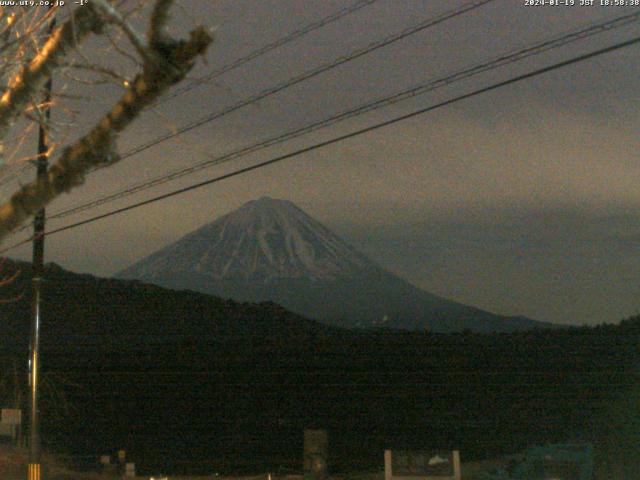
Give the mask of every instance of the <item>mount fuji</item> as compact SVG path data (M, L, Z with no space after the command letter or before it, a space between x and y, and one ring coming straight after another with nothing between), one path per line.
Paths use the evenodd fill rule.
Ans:
M424 291L385 270L289 201L264 197L247 203L242 207L187 235L116 274L118 278L139 280L172 289L187 289L235 300L253 302L272 301L308 318L343 327L381 327L410 330L428 330L438 332L451 332L467 330L482 332L509 332L553 325L521 317L502 316L446 299Z

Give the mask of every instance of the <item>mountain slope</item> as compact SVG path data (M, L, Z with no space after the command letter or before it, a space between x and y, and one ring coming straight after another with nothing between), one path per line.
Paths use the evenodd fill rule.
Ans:
M266 283L279 278L305 278L313 281L330 280L349 273L354 273L370 265L369 260L290 202L265 198L247 203L238 210L221 218L217 221L203 227L121 272L116 276L136 278L151 278L167 272L175 273L179 272L201 274L213 279L238 280L249 282Z
M46 348L108 348L135 349L159 343L178 343L194 339L205 342L236 337L257 338L283 338L291 336L303 339L331 333L337 329L298 316L273 303L251 304L228 301L197 292L183 291L177 292L141 282L108 279L70 272L54 264L47 264L45 271L46 281L43 288L43 341ZM24 349L29 338L31 283L31 264L5 259L1 265L0 274L8 276L20 271L16 279L3 287L0 305L0 319L3 347Z
M191 233L117 274L117 278L136 279L174 289L187 289L242 301L274 301L301 315L328 323L349 327L381 326L411 330L456 331L467 329L474 331L513 331L548 325L525 318L500 316L430 294L384 270L290 202L264 197L246 204L239 209Z

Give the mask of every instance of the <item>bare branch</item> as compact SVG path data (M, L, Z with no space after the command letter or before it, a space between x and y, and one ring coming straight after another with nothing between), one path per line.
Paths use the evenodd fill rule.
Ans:
M124 95L91 131L72 145L64 149L61 155L48 171L47 175L20 188L9 201L0 207L0 240L63 192L67 192L84 182L85 175L90 171L112 164L120 160L115 147L116 136L130 125L145 107L149 106L166 90L183 79L192 68L197 57L203 54L212 41L211 33L207 29L200 27L192 31L188 40L174 40L163 30L169 15L167 11L172 2L168 0L158 0L151 18L150 35L150 55L146 57L153 60L145 61L142 72L136 76ZM81 21L87 22L87 19L77 19L79 30L86 30L88 26L80 26Z
M151 15L148 36L148 43L155 49L171 40L165 30L169 19L169 10L174 0L157 0Z
M149 57L150 52L143 38L138 34L115 8L105 0L94 0L94 5L100 12L107 21L116 25L121 28L138 53L146 63L154 60Z
M30 100L47 80L58 63L77 42L82 40L93 31L99 31L103 24L102 18L91 8L75 9L71 19L55 30L36 57L17 74L11 81L8 89L0 98L0 141L5 137L11 125L22 112Z
M110 35L109 31L105 31L105 36L116 51L122 55L122 56L131 61L133 65L140 67L142 66L141 62L135 57L122 48L120 45L118 45L117 39L115 39Z
M120 86L126 86L128 83L128 79L123 75L118 73L113 69L101 66L96 64L90 63L66 63L60 67L64 68L68 68L81 70L88 71L94 73L99 74L104 77L109 77L113 80L115 80L114 84L115 83Z

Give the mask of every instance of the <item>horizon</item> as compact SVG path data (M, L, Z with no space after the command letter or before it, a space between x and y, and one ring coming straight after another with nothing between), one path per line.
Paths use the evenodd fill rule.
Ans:
M117 276L126 270L130 269L135 265L142 263L150 257L166 249L172 245L181 242L191 235L217 223L226 218L234 215L238 216L243 211L247 212L247 207L251 207L259 204L261 208L275 206L277 208L283 206L287 207L292 206L316 222L318 220L312 217L303 209L290 200L282 198L277 198L267 195L263 195L259 197L248 201L239 207L218 217L210 222L204 224L191 231L187 232L181 237L165 245L161 246L158 250L151 252L146 256L136 260L135 262L118 271L114 272L110 275L94 275L98 277L123 279ZM84 274L93 272L80 272L67 267L68 266L51 261L45 264L55 264L64 269L73 273ZM357 253L365 255L368 261L372 262L377 265L376 260L371 258L339 236L340 240L344 242L355 249ZM548 322L556 325L579 326L589 326L589 323L560 323ZM523 317L536 321L547 322L543 319L533 318L517 314L507 314L508 316L519 317ZM634 315L621 318L614 322L603 322L594 325L616 324ZM381 266L384 270L408 281L409 280ZM465 304L465 302L450 298L444 297L448 300L452 300ZM488 310L491 313L505 315L503 312L495 312ZM151 280L143 280L144 283L155 283ZM204 292L200 292L209 295L217 296L217 295ZM331 229L320 222L322 226ZM170 287L162 287L165 288L176 290ZM479 307L476 305L470 305L468 306Z

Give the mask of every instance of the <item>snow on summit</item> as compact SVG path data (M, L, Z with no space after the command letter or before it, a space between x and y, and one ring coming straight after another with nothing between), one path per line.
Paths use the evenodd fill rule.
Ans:
M415 286L378 266L289 201L261 197L187 235L117 274L118 278L135 279L173 289L187 289L238 301L260 302L271 301L305 317L348 328L356 327L397 328L410 330L459 331L469 328L474 331L513 331L542 325L530 319L497 315L434 295Z
M138 277L151 277L172 272L195 273L217 279L240 279L256 282L268 282L273 279L302 278L313 280L326 280L356 272L374 265L369 260L320 223L309 216L290 201L262 197L247 203L240 208L197 230L123 271L122 275Z

